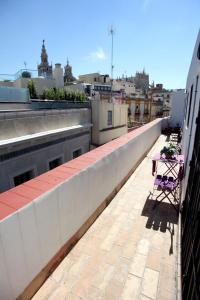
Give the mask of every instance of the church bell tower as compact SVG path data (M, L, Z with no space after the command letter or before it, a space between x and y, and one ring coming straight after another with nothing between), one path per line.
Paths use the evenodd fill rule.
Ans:
M48 56L46 51L45 44L44 45L45 40L43 40L41 55L41 62L38 66L38 76L42 76L46 78L52 78L52 65L49 65L48 60Z

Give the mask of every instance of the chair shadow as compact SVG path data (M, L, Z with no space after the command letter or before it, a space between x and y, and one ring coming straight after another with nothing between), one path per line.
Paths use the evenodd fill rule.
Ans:
M171 243L169 251L169 254L173 254L173 243L174 229L174 225L178 223L178 217L177 213L174 208L170 203L163 202L159 203L155 206L155 200L151 199L150 200L151 192L150 194L147 198L141 214L143 216L149 217L146 224L146 228L155 230L156 231L160 231L164 233L168 231L169 231L171 239ZM178 210L178 206L177 204L177 208Z

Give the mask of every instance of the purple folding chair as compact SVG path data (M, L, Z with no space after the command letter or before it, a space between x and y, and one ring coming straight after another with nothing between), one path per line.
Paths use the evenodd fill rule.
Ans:
M170 199L170 195L171 195L175 203L176 201L177 205L179 203L176 196L177 189L179 182L179 178L175 179L172 177L163 176L162 179L161 185L160 186L162 190L160 194L156 197L156 201L154 205L154 208L161 203L164 199L168 199L168 201L172 204L178 214L179 211L172 201L172 199ZM161 197L163 198L160 198Z

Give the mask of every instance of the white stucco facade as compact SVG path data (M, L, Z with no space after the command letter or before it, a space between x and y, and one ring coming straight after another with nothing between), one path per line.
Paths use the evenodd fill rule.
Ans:
M56 88L63 88L64 86L64 82L63 67L62 69L61 64L57 63L56 65L55 63L55 67L53 71L53 78L55 81Z
M0 112L0 192L7 190L15 186L15 178L27 172L32 178L41 174L49 170L50 166L50 162L58 160L60 164L73 159L74 152L79 151L79 155L89 151L90 145L90 109L59 109L57 110L46 110L7 112Z
M171 93L171 112L170 117L171 115L170 122L170 126L173 127L179 126L182 127L183 125L184 117L185 99L186 97L185 90L181 89L182 90L178 90Z
M121 104L111 103L105 100L91 100L92 110L92 121L93 125L92 130L92 144L97 145L101 145L109 141L118 137L127 132L127 126L128 104Z
M187 79L186 90L185 110L183 130L184 132L182 144L183 148L183 153L185 156L185 167L184 167L186 171L184 181L184 187L186 187L190 170L190 162L192 158L193 149L196 130L196 123L198 115L200 111L200 31L199 31L193 54L191 63ZM183 189L182 197L184 198L186 191ZM184 98L182 101L184 101L185 97Z

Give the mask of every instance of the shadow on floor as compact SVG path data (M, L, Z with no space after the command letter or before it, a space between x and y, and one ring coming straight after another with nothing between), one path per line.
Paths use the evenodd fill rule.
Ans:
M144 216L148 217L147 223L146 224L146 228L155 230L156 231L160 231L164 233L168 231L170 233L171 239L171 243L169 251L169 255L173 253L173 243L174 229L174 225L178 223L178 216L174 208L170 203L164 202L158 203L160 204L155 207L155 200L149 199L150 195L147 198L147 199L143 208L142 213L141 215Z
M169 142L170 140L170 135L166 135L166 140L164 141Z

